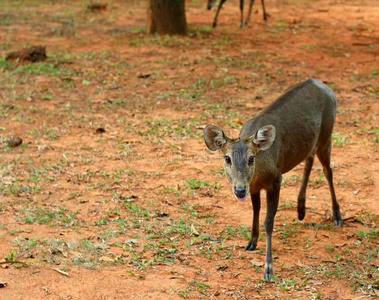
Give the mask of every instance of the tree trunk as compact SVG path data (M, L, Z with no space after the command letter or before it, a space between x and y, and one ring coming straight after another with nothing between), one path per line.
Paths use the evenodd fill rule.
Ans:
M147 12L147 33L150 34L158 33L161 34L186 34L187 28L186 18L185 11L185 0L149 0Z

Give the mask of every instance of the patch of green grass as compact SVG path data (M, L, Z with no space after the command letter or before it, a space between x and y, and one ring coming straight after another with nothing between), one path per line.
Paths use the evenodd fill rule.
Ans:
M189 283L192 288L200 293L200 294L205 295L208 288L209 290L210 286L210 285L206 283L200 281L196 279L191 279Z
M328 244L325 248L326 252L331 253L335 251L334 245L332 244Z
M325 175L322 173L317 177L319 178L313 179L309 179L309 181L310 183L318 185L324 183L324 179Z
M320 222L321 223L316 223L312 221L313 222L307 223L302 223L305 228L309 228L314 230L317 231L321 229L323 230L332 231L336 231L336 226L331 222L324 223Z
M193 179L187 178L186 181L190 189L195 189L193 190L204 188L204 187L208 187L216 189L220 189L221 187L221 183L217 183L217 182L210 183L210 182L205 180Z
M283 177L282 183L280 183L284 186L289 185L296 185L299 179L299 176L297 175L292 175L288 177L284 176Z
M197 179L191 179L187 178L186 181L190 189L199 189L204 187L209 186L209 183L210 182Z
M343 147L349 144L353 144L352 143L351 139L343 134L343 132L336 132L336 131L332 133L332 139L333 145L339 147Z
M215 217L217 214L217 212L207 213L201 213L202 207L198 205L192 205L192 203L185 204L183 204L182 207L185 212L189 212L191 216L193 216L197 218L198 219L208 218Z
M286 223L282 225L276 229L280 232L279 239L283 240L285 242L288 240L286 239L295 235L302 230L294 225L296 224L288 224Z
M310 51L314 51L317 47L317 45L315 44L305 44L301 46L300 49Z
M74 216L78 213L76 212L67 211L65 208L61 207L50 209L43 209L40 207L36 206L32 208L23 208L19 211L24 214L24 222L31 224L35 223L42 224L52 223L54 221L56 225L68 227L71 226L75 226L79 225L79 220Z
M191 293L193 292L197 292L201 294L202 295L206 295L208 290L211 286L207 283L201 281L197 279L192 279L187 282L188 283L188 287L183 289L176 289L170 286L171 290L178 295L183 298L189 298Z
M245 226L239 225L236 227L231 226L233 225L229 225L221 230L220 236L224 239L228 239L230 237L242 238L246 239L250 239L250 231L248 226L246 224Z
M379 229L375 229L373 226L366 231L365 229L359 230L356 232L357 236L361 238L368 239L370 241L374 240L375 239L379 238Z
M287 202L281 205L279 205L278 210L280 210L291 209L293 206L291 202L285 201Z
M34 183L28 184L21 184L16 178L15 181L7 185L4 185L0 186L0 192L4 194L5 195L10 195L16 197L22 197L28 195L34 195L42 189L41 186Z

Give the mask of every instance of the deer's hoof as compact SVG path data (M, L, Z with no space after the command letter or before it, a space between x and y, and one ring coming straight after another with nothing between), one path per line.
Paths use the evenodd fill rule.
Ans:
M245 251L251 251L255 250L257 245L255 245L257 244L251 241L249 241L249 242L245 248Z
M342 219L340 218L338 219L334 219L334 225L337 226L341 226L342 224Z
M305 210L306 212L305 205L305 199L303 198L299 198L298 201L298 209L297 207L298 213L298 218L299 220L303 220L305 216Z
M265 281L270 281L272 279L273 275L273 266L271 262L271 264L267 264L266 262L264 277Z
M298 218L299 220L303 220L305 217L305 209L303 210L298 210Z
M273 276L273 275L268 274L264 274L264 280L266 281L270 281Z

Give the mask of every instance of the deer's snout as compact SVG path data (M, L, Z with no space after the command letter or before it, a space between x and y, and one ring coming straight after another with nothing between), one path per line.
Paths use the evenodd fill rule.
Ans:
M234 189L234 193L237 198L242 201L246 199L246 188L242 187L243 188L239 187L238 187Z

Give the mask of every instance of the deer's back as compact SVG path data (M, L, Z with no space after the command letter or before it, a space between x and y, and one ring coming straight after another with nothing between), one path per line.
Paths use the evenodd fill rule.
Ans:
M322 83L313 79L309 79L292 86L288 88L284 94L254 117L250 119L244 124L240 134L240 138L248 138L260 128L266 125L273 125L276 129L276 137L273 146L266 151L257 152L257 160L262 162L261 168L269 168L273 169L272 164L275 164L275 170L284 173L290 170L314 152L317 146L328 141L332 132L334 124L336 109L336 99L335 95L331 89ZM269 163L268 167L263 166Z

